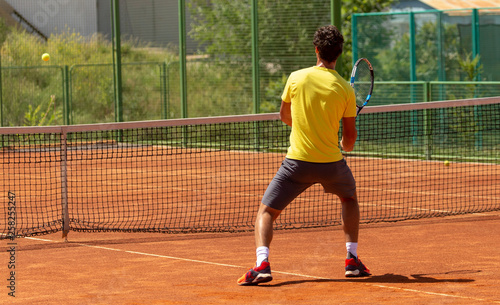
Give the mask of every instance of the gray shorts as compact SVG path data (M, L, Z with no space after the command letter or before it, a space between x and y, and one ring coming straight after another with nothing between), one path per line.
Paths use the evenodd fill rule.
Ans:
M279 210L283 210L291 202L309 187L316 183L320 183L323 187L325 192L335 194L341 198L349 198L355 195L356 185L352 173L345 160L329 163L314 163L289 159L286 158L275 176L269 185L262 199L262 203L272 208Z

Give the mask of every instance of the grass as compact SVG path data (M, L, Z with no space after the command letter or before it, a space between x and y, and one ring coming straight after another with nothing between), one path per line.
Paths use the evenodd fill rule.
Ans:
M45 42L23 31L12 29L7 31L1 49L2 71L2 126L24 126L26 114L36 109L47 109L50 105L55 111L48 116L56 116L54 121L45 120L37 123L59 125L64 124L63 118L57 114L63 113L67 104L71 124L78 124L112 122L116 119L112 44L100 34L87 37L69 31L58 35L53 35ZM122 77L123 121L149 120L181 117L179 68L176 50L152 48L134 41L124 41L121 46L122 56ZM202 58L188 61L188 113L190 117L243 114L252 113L251 70L243 71L236 65L228 65ZM45 63L41 58L42 53L50 53L51 60ZM69 95L64 94L67 83ZM70 72L65 74L65 68Z

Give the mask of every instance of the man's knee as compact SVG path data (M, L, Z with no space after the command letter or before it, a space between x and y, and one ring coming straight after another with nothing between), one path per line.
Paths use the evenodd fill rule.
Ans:
M258 216L261 216L268 215L271 217L273 221L279 216L282 211L266 206L268 205L262 204L261 204L258 212Z
M357 195L356 192L353 196L349 197L340 197L340 199L341 203L346 204L355 203L359 202L357 200Z

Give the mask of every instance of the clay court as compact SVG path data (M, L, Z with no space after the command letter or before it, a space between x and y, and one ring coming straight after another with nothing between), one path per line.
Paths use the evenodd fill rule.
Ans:
M246 135L251 124L235 131L231 124L224 127L231 132L223 136L219 130L205 129L214 137L205 141L219 145L188 148L151 141L150 135L170 135L170 130L138 126L126 123L124 128L136 128L131 140L101 141L102 134L75 133L72 142L54 146L52 142L60 136L64 140L73 127L49 127L42 130L56 134L33 139L33 147L22 141L17 145L5 147L1 154L0 194L4 194L4 202L14 200L18 219L16 232L33 236L2 241L0 273L4 279L0 299L5 304L379 304L500 304L498 267L500 263L499 231L500 167L496 162L466 162L456 159L446 166L442 161L405 158L346 157L356 178L361 210L360 257L374 275L361 279L345 279L344 274L345 246L338 201L333 195L325 195L319 185L315 185L294 201L277 220L276 227L283 229L276 232L270 258L274 281L255 287L238 287L235 281L255 263L255 251L253 233L254 217L262 194L279 167L285 153L244 149L220 138ZM3 235L7 234L7 213L2 213ZM193 133L197 140L207 137L196 128ZM61 237L65 225L69 229L68 242ZM113 129L114 124L84 128ZM36 133L43 129L23 130ZM14 289L16 297L8 296ZM166 120L160 124L175 124ZM268 147L274 145L274 135ZM95 134L97 141L89 141Z
M272 248L271 259L274 281L259 286L241 287L236 285L236 279L248 269L255 259L252 233L175 235L141 233L133 234L109 233L70 233L69 242L63 242L60 233L16 240L16 298L10 298L4 281L0 299L3 304L402 304L500 304L500 276L497 270L500 263L499 230L500 212L485 213L384 224L361 225L360 256L373 273L372 277L360 279L346 279L343 275L345 248L341 227L284 231L276 232ZM8 253L2 251L0 258L3 263L2 278L7 278Z
M7 294L12 291L4 284L1 300L6 304L374 304L488 304L500 303L498 267L500 263L499 230L500 213L496 211L384 223L365 223L381 215L398 220L405 217L427 217L450 214L452 208L458 212L470 209L469 188L481 190L481 199L473 205L478 209L487 209L489 204L498 200L497 185L488 184L486 177L498 183L498 165L457 163L447 166L431 161L398 160L350 157L348 161L357 175L364 223L361 227L360 256L373 273L370 278L348 279L344 277L345 246L341 226L277 231L271 249L272 282L252 287L238 287L235 282L255 261L253 232L175 234L153 233L83 233L71 231L65 243L60 233L15 239L15 299ZM182 200L193 202L206 197L203 209L193 205L191 212L175 216L148 218L151 223L179 220L181 225L221 227L229 219L209 205L210 200L226 204L232 201L246 206L245 211L230 210L238 221L253 222L254 211L268 180L279 165L280 154L273 155L276 165L265 175L261 172L255 173L260 179L252 180L253 189L244 188L250 177L241 172L236 175L227 175L225 170L242 166L229 161L236 152L205 152L199 154L199 161L175 169L170 158L139 157L140 153L133 152L133 159L117 161L116 154L96 161L76 158L72 165L75 174L69 176L71 200L87 208L83 212L77 208L71 211L72 226L78 229L101 225L143 224L152 201L144 205L128 203L126 198L166 193L170 201ZM315 189L304 194L284 212L289 222L302 213L305 221L323 220L312 214ZM32 175L30 180L49 181L53 171L39 163L24 170ZM96 198L109 198L117 200L114 214L112 201L101 211L102 215L82 214L102 206ZM4 262L2 274L8 280L12 260L8 251L2 251L0 261ZM339 222L339 205L323 209L328 212L326 218ZM262 159L262 154L244 154L253 169ZM120 177L138 181L125 188L117 182ZM20 204L24 193L37 192L26 189L16 194ZM3 240L5 250L13 246L11 241ZM152 170L170 165L172 171ZM210 212L212 221L200 222ZM215 186L208 190L202 186L210 183ZM186 184L193 175L196 183ZM169 211L180 213L172 205ZM95 180L102 175L108 178Z
M195 232L245 232L253 230L255 212L262 195L285 157L284 153L271 153L198 149L183 149L167 146L122 147L115 143L110 146L96 148L87 143L87 147L78 147L68 152L64 179L61 174L60 149L40 151L35 148L28 151L5 151L1 155L3 161L0 194L14 193L18 202L16 209L18 218L25 222L16 229L23 234L54 232L62 229L63 198L67 196L69 229L81 231L117 231L178 233ZM498 210L500 182L500 165L491 163L454 162L447 167L441 161L359 157L347 157L348 163L356 177L362 223L414 219ZM316 184L301 195L283 213L277 221L278 228L322 227L341 224L340 209L334 204L339 200L332 194L325 194L321 186ZM475 197L473 205L470 198L473 192ZM13 163L8 160L21 160Z

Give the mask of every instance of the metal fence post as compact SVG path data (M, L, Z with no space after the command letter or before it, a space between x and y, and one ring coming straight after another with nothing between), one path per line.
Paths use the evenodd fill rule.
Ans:
M70 77L69 68L66 64L63 68L63 124L66 125L70 125L71 122L70 119L71 110L70 105L70 96L69 91L70 85Z
M471 24L472 38L472 60L476 58L476 57L480 55L480 37L479 24L479 17L478 10L476 9L472 9L472 20ZM479 81L482 77L478 74L476 74L474 79L472 80L475 81ZM480 59L475 68L476 70L480 65Z
M339 31L342 32L341 8L341 1L339 0L331 0L331 21L334 26L336 26ZM342 67L342 61L341 59L342 55L340 55L336 63L335 70L339 73Z
M260 113L260 78L259 55L259 49L258 44L259 40L258 17L258 0L252 0L251 13L252 31L252 73L253 95L253 103L254 113L256 114Z
M357 22L357 14L353 14L352 16L351 23L352 43L352 66L357 61L358 57L358 52L357 43L358 39Z
M123 122L123 108L122 91L122 87L121 46L120 15L119 0L112 0L112 8L113 20L112 25L113 47L113 63L115 91L115 122Z
M178 2L179 10L178 8L179 16L179 44L180 78L181 109L181 118L188 118L187 93L187 83L186 60L186 23L185 4L185 0L179 0Z
M167 64L168 63L164 62L160 65L159 64L160 72L161 91L162 107L162 115L163 119L168 119L168 108L167 87L167 76L168 78L167 69Z
M1 55L0 56L0 127L3 127L3 93L2 76L2 72Z

